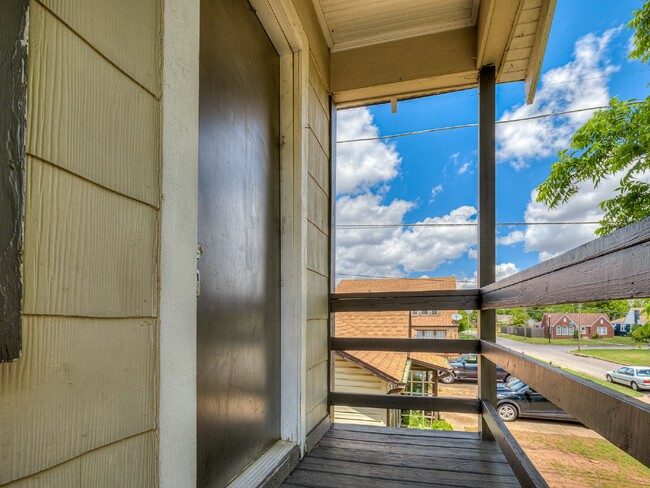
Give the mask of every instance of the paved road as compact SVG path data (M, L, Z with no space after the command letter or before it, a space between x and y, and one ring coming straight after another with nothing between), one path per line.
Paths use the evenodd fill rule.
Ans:
M554 364L575 370L595 377L601 379L605 379L606 372L616 369L618 365L614 363L595 358L576 356L568 352L577 348L573 346L549 345L537 344L531 344L512 340L501 337L497 337L497 343L513 350L538 359L552 362ZM621 346L620 348L629 349L629 346ZM592 347L591 349L601 348L603 347ZM583 350L590 348L583 346ZM646 396L650 397L650 393L646 393ZM611 348L619 348L619 347L612 346Z

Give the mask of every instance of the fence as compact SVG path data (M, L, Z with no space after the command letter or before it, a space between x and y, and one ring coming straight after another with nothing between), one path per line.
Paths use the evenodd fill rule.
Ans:
M523 337L536 338L541 338L545 337L544 333L544 329L540 327L531 327L509 326L500 326L500 332L503 334L515 335Z

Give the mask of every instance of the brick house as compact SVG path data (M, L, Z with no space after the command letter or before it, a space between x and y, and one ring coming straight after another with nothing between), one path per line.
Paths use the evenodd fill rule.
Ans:
M606 313L548 313L543 316L541 324L545 332L545 337L549 338L549 332L551 338L572 338L576 326L580 326L583 337L591 338L595 336L608 338L614 336L614 328Z

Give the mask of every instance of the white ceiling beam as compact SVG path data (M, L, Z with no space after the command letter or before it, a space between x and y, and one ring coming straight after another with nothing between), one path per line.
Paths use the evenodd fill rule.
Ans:
M422 36L337 52L331 53L331 87L335 101L340 104L353 104L357 102L381 99L388 100L393 96L400 98L417 94L431 93L476 86L477 80L477 71L475 65L476 33L474 26L447 32Z
M515 30L525 0L482 0L479 7L476 29L477 40L476 49L476 62L475 67L479 70L482 66L493 65L497 70L497 79Z
M529 62L527 75L525 81L526 102L529 104L533 103L541 70L541 67L545 52L556 5L556 0L543 0L539 17L538 22L536 35Z

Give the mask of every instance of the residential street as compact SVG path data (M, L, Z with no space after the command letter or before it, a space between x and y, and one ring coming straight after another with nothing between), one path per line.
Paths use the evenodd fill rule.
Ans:
M568 352L577 348L574 346L548 345L536 344L529 344L500 337L497 337L497 343L513 350L538 359L549 361L556 365L572 369L604 380L606 372L617 368L617 364L595 358L576 356ZM629 349L629 346L612 346L611 349L618 348ZM650 392L642 392L646 394L646 398L650 398ZM584 350L589 348L583 346Z

